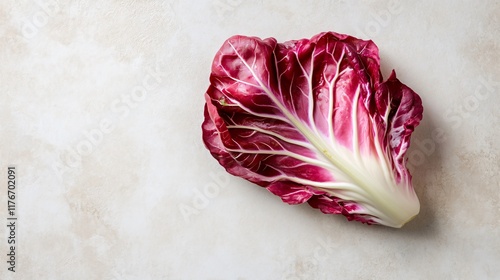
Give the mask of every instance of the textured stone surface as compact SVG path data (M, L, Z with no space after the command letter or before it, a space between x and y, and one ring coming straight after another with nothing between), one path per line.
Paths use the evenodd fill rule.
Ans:
M1 231L0 279L495 279L500 273L500 178L499 174L500 32L500 1L345 1L248 1L230 0L202 1L62 1L42 0L19 3L0 2L0 162L3 181L9 164L18 166L18 241L16 273L7 272L6 226ZM348 222L341 217L323 215L305 205L290 207L263 189L226 174L201 144L202 111L212 57L225 39L235 34L275 37L281 41L306 37L329 30L375 40L380 49L384 76L395 68L400 78L422 96L425 109L423 122L415 132L409 156L415 187L421 203L421 214L400 230ZM0 216L6 223L6 183L1 182Z

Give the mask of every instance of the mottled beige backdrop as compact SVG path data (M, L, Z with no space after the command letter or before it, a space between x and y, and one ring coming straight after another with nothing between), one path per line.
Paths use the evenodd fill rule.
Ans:
M367 1L346 0L272 1L212 0L199 1L94 1L30 0L0 2L0 214L0 279L421 279L499 279L500 271L500 124L499 120L500 88L500 2L495 0L475 1ZM288 206L265 190L226 174L201 144L201 118L212 57L225 39L234 34L274 37L281 41L308 37L329 30L374 40L380 48L383 75L396 68L399 78L421 95L424 105L424 119L414 135L408 157L422 213L400 230L348 222L342 217L324 215L306 205ZM16 229L15 272L9 271L7 166L16 166Z

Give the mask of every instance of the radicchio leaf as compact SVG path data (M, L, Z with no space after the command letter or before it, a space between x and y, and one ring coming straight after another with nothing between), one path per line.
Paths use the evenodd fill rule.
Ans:
M341 214L352 220L395 227L400 227L419 213L420 205L411 183L411 176L405 165L405 154L409 146L411 134L422 118L423 107L419 96L396 78L395 71L384 83L380 71L378 47L372 42L332 32L318 34L312 38L279 43L273 38L262 39L254 37L233 36L224 43L214 58L209 88L206 93L205 118L202 126L204 143L211 153L228 172L266 188L288 204L300 204L305 202L327 214Z

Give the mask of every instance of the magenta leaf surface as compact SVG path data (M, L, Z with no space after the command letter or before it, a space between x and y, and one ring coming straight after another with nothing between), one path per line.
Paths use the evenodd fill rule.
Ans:
M204 143L214 157L228 172L266 188L289 204L307 203L325 213L345 215L349 220L356 220L364 223L400 227L419 213L420 205L411 183L411 176L405 165L405 154L409 146L411 134L422 118L423 109L420 97L412 90L397 79L394 70L387 81L383 81L380 71L378 48L373 42L331 32L319 34L311 38L278 43L274 38L260 39L255 37L235 36L228 39L217 53L213 61L209 87L206 93L205 118L202 126Z

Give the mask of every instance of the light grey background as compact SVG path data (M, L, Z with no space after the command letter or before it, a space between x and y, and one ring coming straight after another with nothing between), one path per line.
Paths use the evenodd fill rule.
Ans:
M210 1L70 1L40 0L0 4L0 152L2 180L6 180L7 165L16 164L18 171L17 273L7 272L7 228L2 226L0 279L494 279L500 275L499 104L500 79L499 58L500 1L261 1L222 0ZM234 34L275 37L280 41L310 37L322 31L334 31L374 40L379 47L384 77L396 68L399 78L422 96L425 116L413 137L409 155L416 190L421 202L421 214L400 230L349 222L342 217L324 215L306 205L290 206L281 202L279 198L241 179L227 175L201 144L202 111L212 58L225 39ZM1 183L0 218L6 221L6 182Z

